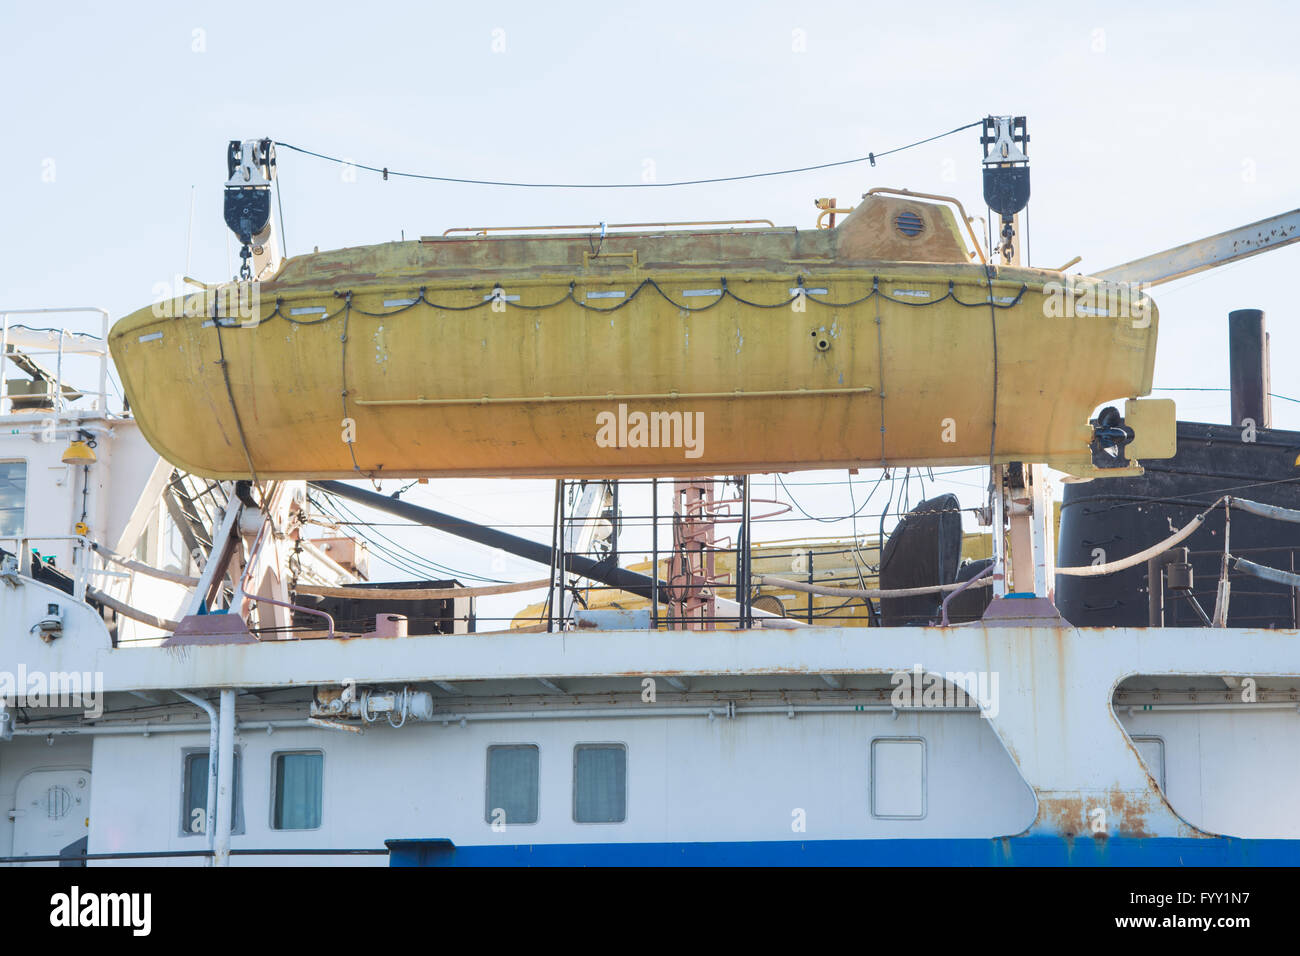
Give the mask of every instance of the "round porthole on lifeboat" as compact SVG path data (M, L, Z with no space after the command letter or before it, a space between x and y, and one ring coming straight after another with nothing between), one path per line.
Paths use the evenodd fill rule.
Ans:
M924 229L924 221L918 213L910 210L906 210L898 214L895 219L895 226L898 231L909 238L916 238Z

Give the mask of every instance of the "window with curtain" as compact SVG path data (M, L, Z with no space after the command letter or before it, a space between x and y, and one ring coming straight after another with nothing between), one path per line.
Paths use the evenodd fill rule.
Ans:
M274 795L273 800L273 828L279 830L314 829L321 826L323 793L323 753L315 751L278 753L273 756Z
M538 818L539 752L536 745L507 745L488 747L487 792L485 819L488 823L521 824L536 823Z
M205 819L208 787L208 750L186 750L183 755L183 782L182 815L180 830L182 835L199 835L207 832ZM234 750L233 779L232 783L234 794L231 810L231 831L234 835L243 833L241 762L240 749Z
M574 821L581 823L622 823L626 817L626 748L621 744L584 744L574 747Z

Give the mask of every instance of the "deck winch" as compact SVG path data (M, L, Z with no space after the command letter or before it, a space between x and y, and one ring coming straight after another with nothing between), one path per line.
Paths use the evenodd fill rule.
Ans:
M401 728L409 718L419 721L432 721L434 713L433 698L429 692L416 690L409 686L404 686L399 689L361 687L349 682L339 686L320 686L316 688L310 710L310 717L319 725L335 729L354 730L358 728L357 724L342 721L360 721L360 728L383 720L395 728Z

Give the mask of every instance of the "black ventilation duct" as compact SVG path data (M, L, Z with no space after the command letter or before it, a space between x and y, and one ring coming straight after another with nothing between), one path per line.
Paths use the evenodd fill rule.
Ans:
M945 494L921 502L900 521L887 540L882 554L879 578L880 586L884 590L933 586L957 582L962 548L962 526L959 500L952 494ZM931 623L939 616L942 594L883 599L880 603L882 625L901 626Z

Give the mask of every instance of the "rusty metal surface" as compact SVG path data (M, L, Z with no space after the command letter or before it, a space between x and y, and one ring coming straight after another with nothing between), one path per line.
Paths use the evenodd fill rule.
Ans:
M1055 627L1066 626L1053 601L1042 597L994 598L985 611L982 620L992 626L1001 625L1021 625Z
M1166 250L1146 257L1099 271L1095 276L1114 282L1138 282L1148 285L1157 285L1247 258L1300 241L1300 208Z
M894 675L921 666L928 673L981 672L997 675L999 691L984 716L1036 796L1039 811L1027 832L1101 840L1117 837L1185 837L1202 835L1171 809L1139 758L1111 706L1115 689L1132 675L1250 675L1300 678L1300 632L1229 629L1096 629L973 626L961 628L829 628L806 632L599 632L391 638L380 655L370 641L325 640L187 647L184 656L141 647L52 655L51 667L102 670L107 691L202 687L255 687L336 683L342 674L361 683L502 680L642 677L646 675L805 676L823 673Z
M162 643L161 647L249 644L258 643L238 614L217 614L188 615L179 622L173 635Z

